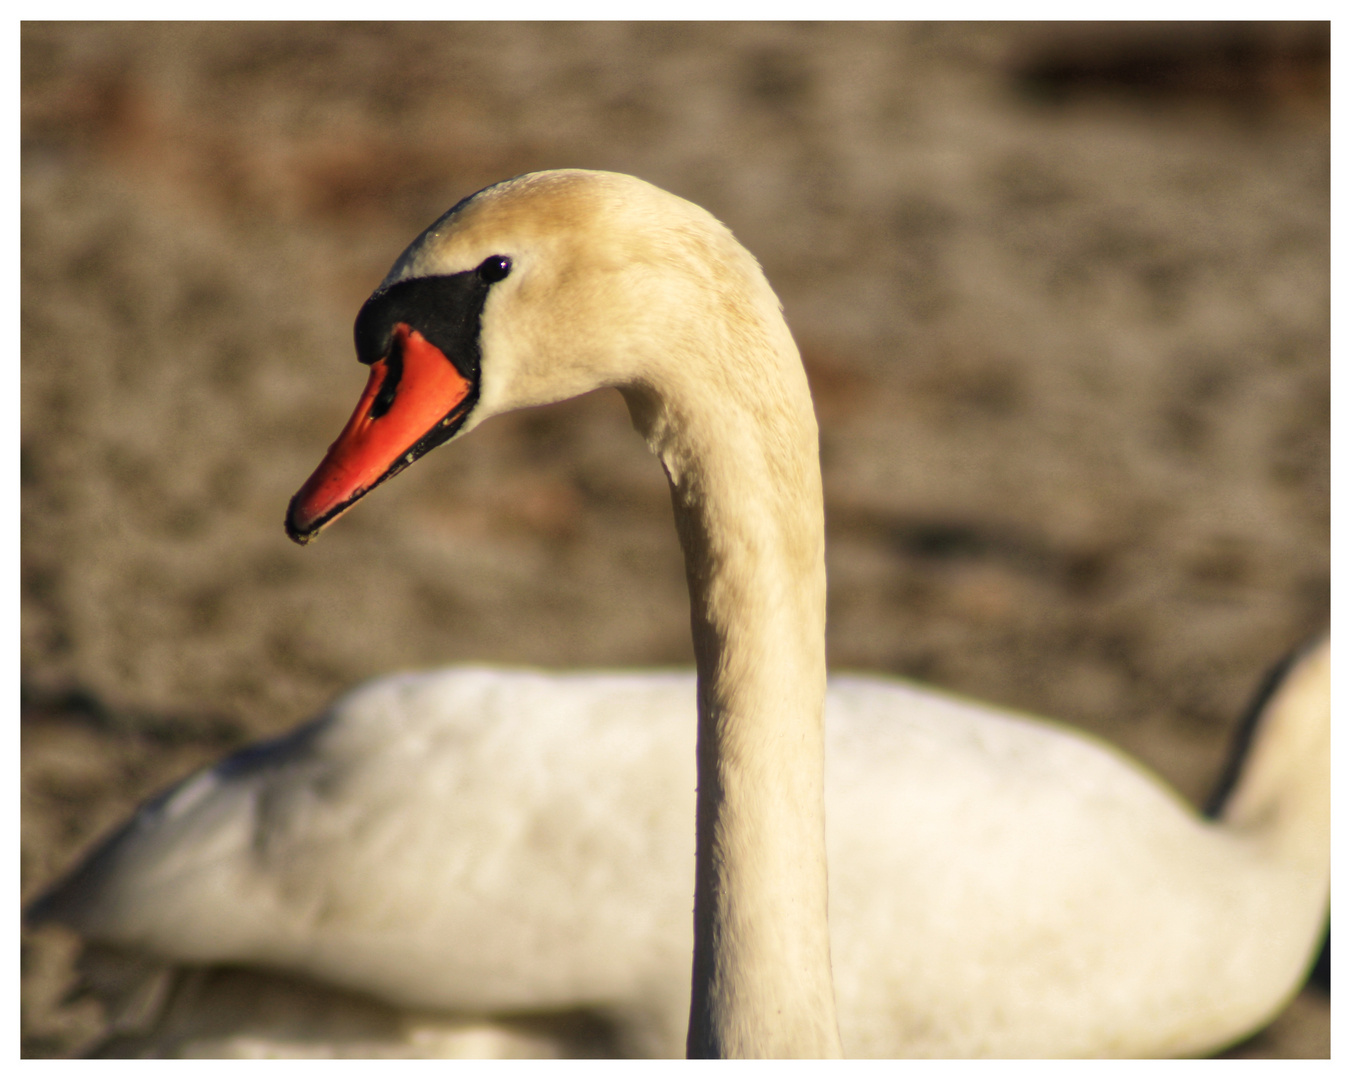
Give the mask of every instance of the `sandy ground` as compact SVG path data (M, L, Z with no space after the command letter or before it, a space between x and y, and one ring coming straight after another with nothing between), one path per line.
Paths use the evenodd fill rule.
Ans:
M342 424L364 380L349 339L353 314L407 241L461 195L522 170L576 165L633 172L711 209L761 258L803 350L820 413L828 530L829 654L833 667L894 672L1086 727L1123 746L1196 800L1216 777L1231 726L1267 666L1327 620L1329 604L1329 157L1327 33L1313 28L653 25L226 26L26 25L22 31L22 894L28 899L146 795L234 745L292 725L365 676L459 660L611 666L691 663L684 580L663 478L612 392L490 422L463 445L433 454L302 551L280 529L284 505ZM52 929L23 938L23 1053L68 1054L103 1022L90 1003L63 1003L76 943ZM1310 991L1244 1054L1327 1056L1328 999Z

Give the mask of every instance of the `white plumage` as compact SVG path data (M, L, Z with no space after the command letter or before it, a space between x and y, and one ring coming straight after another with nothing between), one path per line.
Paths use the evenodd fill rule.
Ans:
M564 674L467 667L386 678L356 689L319 720L198 774L149 804L58 893L55 913L90 937L184 963L270 966L372 994L406 1010L476 1017L590 1008L613 1024L621 1050L667 1057L681 1053L687 1006L694 781L694 673ZM890 680L838 675L827 692L827 816L833 961L844 1050L853 1057L1182 1055L1216 1049L1261 1025L1294 993L1311 958L1325 909L1327 870L1271 848L1269 832L1203 820L1160 781L1110 747L1074 731ZM1326 647L1308 656L1268 709L1293 716L1286 742L1327 731ZM444 1052L456 1042L390 1038L387 1052ZM342 1045L342 1028L313 1030L307 1053ZM242 1032L215 1051L258 1052L261 1034ZM475 1027L464 1053L500 1050ZM1317 803L1302 827L1316 847ZM1317 779L1318 751L1299 765Z

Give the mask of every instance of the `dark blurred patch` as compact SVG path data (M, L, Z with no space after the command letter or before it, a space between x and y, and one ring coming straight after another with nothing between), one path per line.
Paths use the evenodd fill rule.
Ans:
M1330 384L1324 371L1315 379L1310 379L1306 388L1297 399L1272 406L1280 421L1272 426L1268 444L1267 463L1268 474L1273 481L1294 490L1322 489L1325 498L1330 452Z
M1174 384L1169 386L1162 409L1163 444L1170 450L1191 455L1201 455L1209 451L1216 431L1226 421L1226 406L1238 381L1224 358L1196 358L1178 365L1179 371Z
M802 109L810 96L811 80L802 57L796 54L777 49L765 49L753 52L747 57L744 67L744 88L750 98L770 108L792 114Z
M803 344L801 348L802 360L818 417L823 423L832 420L847 420L855 410L873 398L876 391L874 382L849 365L828 352Z
M150 102L125 64L103 61L60 79L54 75L61 70L43 48L30 48L26 43L21 55L21 81L25 89L22 111L24 148L38 145L68 149L90 145L100 148L136 144L150 120Z
M1215 104L1239 113L1260 114L1276 109L1328 107L1330 90L1330 23L1239 23L1097 24L1069 29L1049 29L1040 42L1029 42L1010 67L1016 88L1031 101L1061 106L1083 98L1112 99L1153 108L1185 103Z
M280 68L280 75L299 81L323 58L326 45L303 34L274 42L272 55L236 58L221 71L209 105L159 93L146 75L107 59L50 81L38 59L45 50L25 46L23 54L23 150L99 156L135 178L190 190L221 211L286 218L296 216L327 223L364 219L384 222L392 215L406 228L419 228L447 207L448 192L469 192L489 181L524 171L545 151L520 141L504 148L467 145L451 131L436 139L416 138L395 126L348 123L328 117L303 132L271 144L219 103L233 85L242 93L250 82ZM90 265L90 275L106 274L106 266Z
M1330 967L1330 927L1321 949L1309 976L1308 985L1329 996L1331 988L1330 983L1331 978Z
M165 747L175 747L191 743L206 743L226 748L236 746L249 734L243 725L227 717L211 714L164 714L114 706L85 688L79 687L51 690L20 683L21 718L25 723L42 721L54 717L77 721L97 731L118 735L132 735Z
M845 530L855 534L879 533L895 553L905 559L929 564L994 563L1025 577L1047 581L1073 595L1091 595L1105 586L1111 570L1110 557L1106 552L1064 550L1041 538L1011 527L960 521L927 519L882 512L867 508L846 506L827 500L827 528Z
M914 378L912 392L925 398L949 422L971 422L982 425L994 420L1011 418L1024 412L1028 397L1026 385L1028 378L1025 368L1009 355L982 353L962 349L941 353L941 363Z

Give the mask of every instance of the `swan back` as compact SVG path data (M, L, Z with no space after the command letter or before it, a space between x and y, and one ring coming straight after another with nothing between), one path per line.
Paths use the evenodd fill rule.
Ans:
M683 1045L690 946L695 680L692 673L565 674L465 667L382 680L351 692L318 721L194 776L155 801L46 897L43 915L62 919L91 939L131 946L172 961L268 965L365 992L411 1009L476 1016L590 1007L607 1012L630 1052L674 1057ZM1202 820L1155 777L1113 748L1078 732L889 679L836 676L826 697L832 950L844 1046L851 1056L1129 1056L1207 1052L1252 1030L1294 992L1313 952L1326 898L1325 880L1300 881L1261 835Z

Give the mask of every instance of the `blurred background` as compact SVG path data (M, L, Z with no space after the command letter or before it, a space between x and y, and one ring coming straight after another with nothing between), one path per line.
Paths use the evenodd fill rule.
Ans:
M1125 748L1197 801L1218 775L1232 726L1267 667L1329 618L1329 34L1327 24L930 25L824 24L25 24L22 41L22 891L27 900L145 797L226 750L309 717L340 691L371 675L462 660L606 667L692 664L685 583L664 480L613 391L493 421L385 486L304 551L283 536L284 507L344 422L366 380L350 341L355 311L412 237L464 194L525 170L578 166L634 173L712 210L762 261L803 351L821 422L830 587L828 651L833 667L895 673L1084 727ZM92 1002L66 1002L77 942L53 928L23 938L23 1054L68 1054L104 1023ZM1307 990L1274 1027L1239 1054L1327 1056L1328 998Z

